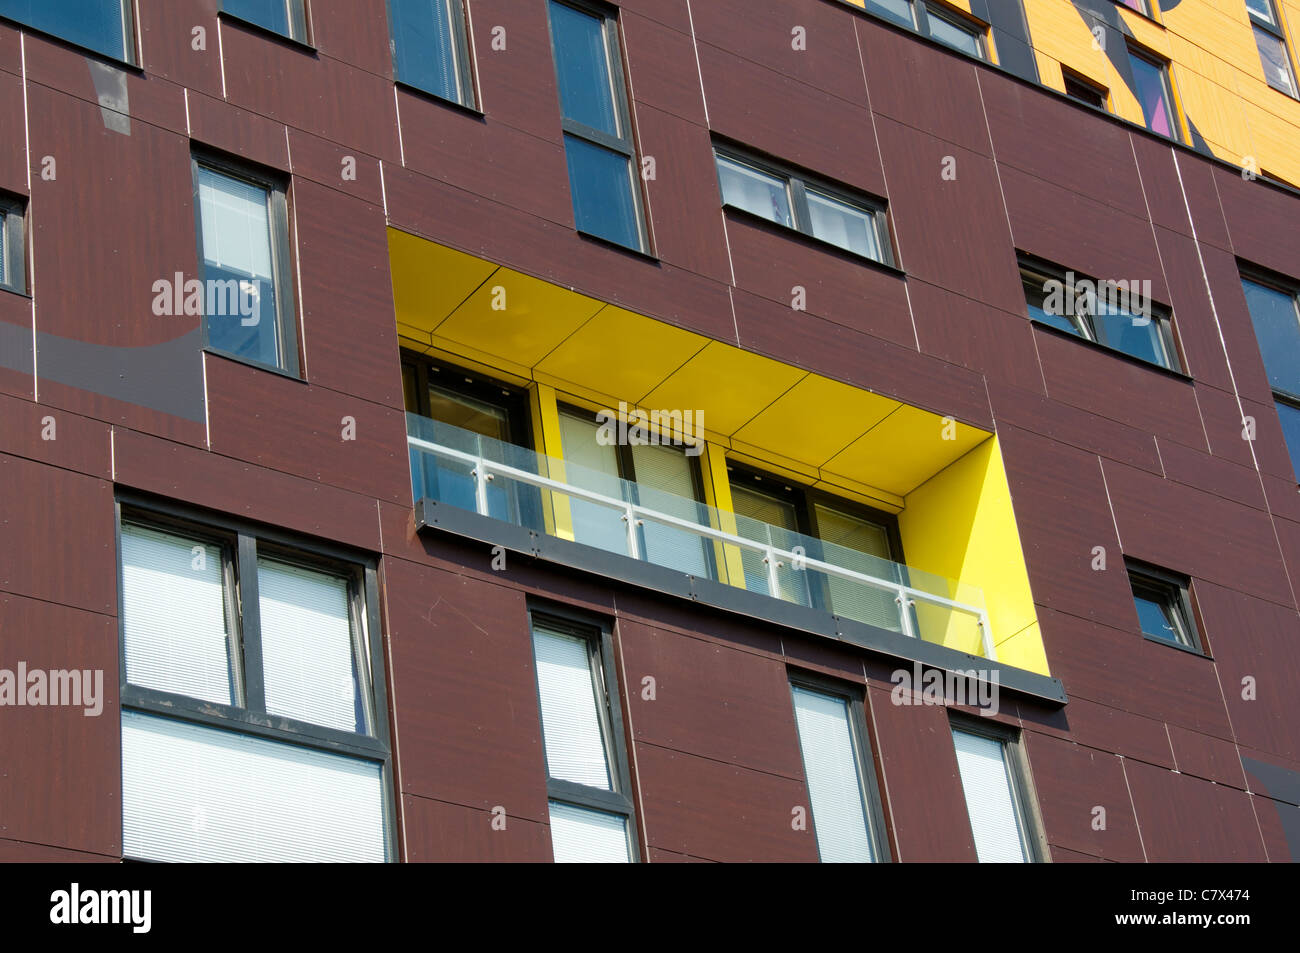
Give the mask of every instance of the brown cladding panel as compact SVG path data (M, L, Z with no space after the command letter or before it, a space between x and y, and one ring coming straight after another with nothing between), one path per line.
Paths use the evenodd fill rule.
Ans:
M0 863L57 863L61 864L108 863L121 863L120 851L113 855L98 854L66 850L39 844L10 840L0 840Z
M695 59L695 49L690 35L672 29L652 19L624 9L620 15L629 85L637 104L651 106L702 126L706 124L702 89Z
M1165 724L1160 721L1132 714L1112 705L1096 703L1072 694L1066 708L1047 711L1024 703L1017 706L1024 727L1028 730L1051 735L1057 738L1173 770L1174 762Z
M689 33L691 29L691 3L687 0L623 0L619 5L620 9L633 12L682 33Z
M1174 442L1158 441L1161 457L1167 479L1211 493L1218 496L1260 509L1265 509L1265 500L1257 471L1223 459L1192 450Z
M222 91L222 80L217 13L218 4L212 0L166 0L136 4L144 67L147 72L189 88L191 97L199 91L219 98Z
M380 76L391 76L392 66L387 0L352 0L347 4L329 3L313 3L309 5L311 33L310 39L321 57L331 57Z
M734 54L702 42L697 45L711 128L717 133L838 182L882 198L885 194L885 183L872 130L871 115L867 109L743 59Z
M1213 297L1218 323L1231 365L1236 390L1245 398L1260 401L1271 400L1271 390L1243 289L1239 264L1232 254L1203 243L1201 247L1203 263Z
M1027 732L1026 747L1031 764L1036 796L1048 840L1051 845L1119 862L1143 862L1144 856L1125 782L1122 760L1113 754L1088 748L1034 732Z
M1198 244L1190 238L1164 228L1155 228L1157 243L1169 289L1176 337L1181 347L1183 370L1200 382L1226 391L1232 389L1232 381L1201 264Z
M1232 246L1216 182L1216 165L1198 156L1192 155L1184 150L1177 150L1175 154L1176 173L1182 178L1180 192L1185 200L1185 206L1190 209L1192 222L1195 228L1198 241L1212 245L1221 250L1230 250Z
M346 194L381 209L384 199L379 160L343 146L294 128L288 128L288 139L294 174L299 182L304 178Z
M1126 554L1178 572L1205 579L1285 605L1295 605L1267 515L1245 506L1108 461L1104 464L1111 499Z
M894 704L891 691L873 688L868 691L869 705L868 719L871 724L877 763L880 767L885 812L896 849L895 860L907 862L975 862L976 853L959 772L948 714L943 706Z
M400 781L403 793L435 798L485 811L501 805L510 816L542 823L547 822L545 765L528 618L523 593L388 557L383 564L392 705Z
M761 656L634 623L620 622L619 633L628 699L629 717L635 741L796 780L803 776L786 667ZM645 678L654 678L654 698L644 698Z
M1244 180L1240 175L1215 166L1214 177L1235 253L1240 257L1300 280L1300 198L1259 181Z
M191 91L188 98L190 130L197 151L201 154L205 147L228 153L250 163L254 163L287 174L290 168L288 142L285 125L249 110L242 109L223 100Z
M377 552L381 542L374 500L316 482L125 429L115 430L113 448L116 480L119 485L297 532Z
M14 293L0 291L0 337L5 342L0 354L0 392L31 400L35 399L35 353L32 341L33 317L33 304L31 299Z
M1167 725L1177 767L1180 772L1241 790L1246 790L1246 782L1237 748L1234 743L1185 729L1176 725Z
M475 0L472 4L472 27L478 79L481 91L480 106L490 122L501 123L557 144L561 143L561 122L546 4L540 3L520 3L516 0ZM493 49L494 33L504 44L504 49Z
M401 800L403 811L405 861L417 863L534 863L551 861L552 855L548 825L528 819L465 806L403 793Z
M7 192L23 195L28 193L26 146L25 137L18 135L6 135L0 139L0 188ZM10 118L22 116L25 105L22 77L0 71L0 114Z
M794 829L796 807L810 813L807 791L802 781L764 773L639 742L635 750L641 807L648 846L718 861L741 862L816 862L818 855L812 824L801 830Z
M301 280L301 310L307 374L312 384L391 408L402 409L401 381L386 233L383 210L303 179L297 179L293 195L298 237L298 263ZM358 443L361 439L361 419L358 415Z
M1179 151L1173 144L1130 131L1128 138L1135 156L1141 180L1143 198L1153 224L1161 228L1173 230L1184 236L1192 236L1193 226L1180 182L1175 158ZM1210 240L1204 235L1199 235L1199 231L1208 229L1207 223L1196 223L1200 240Z
M706 129L649 106L643 105L638 109L638 131L642 162L654 161L654 178L643 176L655 253L664 261L719 282L728 283L731 277L721 211L721 199L711 141Z
M85 612L48 602L0 593L0 627L5 647L3 668L14 672L24 662L28 673L77 670L83 679L99 671L98 705L87 708L84 690L79 705L54 705L52 695L42 707L19 707L8 701L3 711L4 731L0 733L0 797L5 809L0 821L0 837L58 848L121 856L121 793L118 688L117 619L112 616ZM116 578L115 558L80 567L71 560L62 567L41 567L57 576L85 570L84 584L98 589L100 578L113 585ZM82 528L60 527L52 521L47 526L98 553L99 549ZM44 497L33 494L27 497L29 508ZM108 520L111 529L111 505L106 505ZM20 682L18 692L28 689ZM89 522L105 523L101 517Z
M1259 862L1265 859L1259 828L1248 794L1184 774L1178 774L1135 761L1126 761L1125 769L1149 861L1158 863L1177 862Z
M0 527L4 527L6 558L0 562L0 590L99 613L115 613L116 601L116 548L111 485L106 481L0 453L0 485L6 489L0 496Z
M399 147L392 86L388 78L287 43L231 19L221 20L221 36L227 97L232 103L333 141L344 142L368 154L398 163Z
M907 281L901 276L813 243L790 230L735 213L726 215L726 246L729 250L738 288L792 308L797 288L803 288L803 311L914 350L916 339L909 310Z
M929 135L938 137L985 156L992 154L987 125L976 80L976 69L968 59L912 39L903 31L890 28L868 19L856 17L854 23L866 75L871 108L876 115L906 123Z
M998 162L1082 195L1091 197L1132 214L1144 209L1143 192L1127 129L1068 101L1043 94L1040 90L1011 79L981 70L980 88ZM1044 130L1072 128L1072 135L1044 134Z
M211 447L215 452L335 487L395 502L409 500L410 482L404 414L393 407L376 404L209 354L205 363L208 383Z
M1208 439L1210 452L1215 457L1251 470L1255 469L1255 458L1243 419L1243 407L1234 393L1197 385L1196 390L1197 402ZM1257 419L1254 446L1260 449L1259 426ZM1265 427L1265 432L1272 436L1274 432Z
M710 0L691 6L695 36L698 42L726 50L769 70L818 88L836 97L865 107L867 103L866 87L858 47L850 18L844 8L818 0L788 0L780 4L755 4L746 0ZM746 29L736 28L743 23Z
M1019 313L1025 306L1005 210L999 196L997 177L992 160L880 116L876 124L890 190L890 216L898 243L902 267L915 277L1013 313ZM956 178L944 177L949 167Z
M0 396L0 451L107 480L112 478L111 465L110 428L101 422L6 396Z

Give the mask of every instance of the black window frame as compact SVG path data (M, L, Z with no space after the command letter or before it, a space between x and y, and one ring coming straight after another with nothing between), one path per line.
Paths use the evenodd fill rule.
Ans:
M1028 863L1051 863L1051 854L1033 780L1022 731L984 716L973 716L949 708L948 715L950 732L959 731L997 741L1002 745L1003 761L1008 774L1015 813ZM969 824L969 809L965 802L964 782L958 769L957 778L963 793L963 806L966 810ZM949 738L954 745L953 753L956 759L955 738Z
M606 619L568 607L529 598L527 610L539 729L542 735L541 754L543 770L547 781L548 818L550 801L556 801L579 808L622 816L626 819L630 863L642 862L640 820L634 795L617 668L612 625ZM547 757L540 688L538 680L535 650L532 645L533 634L539 620L547 627L587 642L594 692L605 704L597 705L606 757L610 771L611 791L551 777Z
M118 492L115 501L115 533L118 606L123 606L122 527L128 525L213 543L221 553L230 644L228 658L237 692L230 705L131 684L127 678L124 613L119 610L117 631L121 712L129 711L366 761L381 765L381 793L386 835L386 861L398 860L395 817L396 811L377 563L373 556L338 545L313 541L275 529L132 492ZM348 732L267 712L262 679L261 631L257 563L259 556L336 575L348 579L350 616L353 630L353 656L360 680L368 733Z
M1131 593L1135 599L1141 589L1146 598L1156 597L1168 614L1187 641L1162 638L1143 631L1139 620L1138 629L1147 641L1166 646L1170 646L1195 655L1209 658L1209 653L1199 629L1190 577L1141 561L1125 558L1125 569Z
M1161 136L1176 142L1185 143L1181 112L1174 93L1171 62L1157 53L1130 40L1125 45L1130 58L1141 60L1157 68L1160 74L1164 100L1171 128L1170 134L1165 136L1150 127L1144 110L1141 126L1154 135Z
M26 200L0 192L0 219L4 225L0 230L0 247L3 251L3 264L0 268L0 289L22 295L27 295L26 222Z
M207 310L200 321L202 346L205 352L296 379L301 379L300 335L294 283L295 276L290 201L291 178L206 149L196 149L191 153L192 197L195 220L195 238L199 279L205 281L205 265L199 185L200 168L264 189L268 197L268 221L274 278L278 345L286 363L282 366L230 353L209 342Z
M1110 93L1109 89L1062 65L1061 70L1065 95L1072 100L1091 107L1100 111L1109 113Z
M397 49L400 39L394 34L395 18L392 12L392 0L386 0L385 6L388 19L394 80L399 86L478 113L479 109L475 79L476 75L473 45L470 41L469 20L469 9L466 0L436 0L448 11L452 45L451 54L456 70L458 99L449 99L440 93L401 77L398 70Z
M846 703L855 763L863 796L863 805L874 863L891 863L895 860L891 835L886 818L876 762L876 751L866 713L865 691L863 687L800 669L788 668L787 673L791 691L791 710L806 788L807 782L802 736L799 731L794 706L793 688L798 687L813 692L841 699ZM809 797L808 811L816 844L816 817ZM818 845L819 861L822 854Z
M929 19L932 17L946 22L957 29L968 34L975 40L979 53L974 57L983 62L991 62L990 50L989 26L958 9L933 0L912 0L917 31L924 36L941 45L964 55L971 56L965 51L952 46L933 34L929 27Z
M420 416L432 419L428 388L434 383L446 390L505 410L509 424L510 442L523 448L536 451L533 440L529 394L523 389L506 384L490 376L403 349L401 356L402 370L409 369L415 375L418 407L414 412Z
M139 49L139 40L136 34L135 0L115 0L119 6L123 30L123 50L121 55L110 53L80 44L55 33L14 18L0 14L0 21L13 23L21 28L59 41L77 49L86 51L95 56L100 57L138 69L140 68Z
M1264 21L1246 4L1248 20L1255 32L1261 31L1269 35L1280 43L1284 56L1292 88L1285 89L1274 84L1265 71L1265 82L1273 89L1295 99L1300 98L1300 85L1297 81L1296 69L1291 54L1281 16L1281 11L1275 0L1263 0L1269 4L1272 15L1272 22Z
M1064 284L1068 269L1025 254L1019 254L1018 267L1026 300L1026 315L1034 326L1084 342L1126 359L1182 377L1188 377L1185 361L1181 349L1172 310L1164 305L1150 302L1150 320L1157 325L1163 349L1170 359L1170 365L1155 362L1117 347L1102 339L1093 323L1093 314L1082 312L1060 316L1074 323L1078 331L1073 333L1057 327L1034 316L1030 310L1029 289L1033 287L1036 295L1045 298L1044 286L1049 280ZM1074 272L1075 282L1087 281L1098 284L1091 276Z
M669 442L670 434L659 433L660 445L682 451L688 462L692 477L692 488L696 495L696 502L702 504L706 502L704 478L700 457L686 454L685 450L692 445L688 443L677 443ZM637 482L632 444L619 442L613 445L616 453L620 478L633 483ZM557 402L557 414L568 415L590 421L595 426L601 425L596 412L569 402L561 400ZM616 415L610 419L617 420ZM647 424L646 431L650 430Z
M728 142L715 139L713 146L721 205L724 210L790 232L794 232L824 248L832 249L860 261L864 261L899 271L889 220L887 202L874 196L847 188L825 179L810 175L795 167L757 154ZM718 162L720 158L749 167L762 174L781 179L786 183L793 225L788 226L727 202L722 186ZM829 241L814 234L807 199L808 190L824 194L872 217L882 259L875 259Z
M562 101L560 105L562 133L576 137L598 147L624 155L628 160L638 242L637 246L628 246L615 240L583 230L577 225L575 208L575 230L580 234L619 248L625 248L645 256L653 256L649 231L643 180L622 53L623 43L618 9L588 0L547 0L547 29L553 67L556 71L557 95L559 84L559 61L555 45L555 33L551 23L551 4L559 4L601 21L603 39L610 72L610 92L617 124L623 135L616 137L565 116Z
M1285 295L1291 298L1297 321L1297 338L1300 339L1300 282L1243 261L1238 261L1239 276L1243 282L1249 282ZM1286 406L1300 412L1300 394L1276 388L1269 382L1269 387L1275 403ZM1300 446L1292 448L1283 436L1292 461L1295 479L1300 484L1300 467L1293 462L1300 457ZM1253 333L1254 331L1254 318L1247 301L1247 314L1251 319ZM1300 348L1292 358L1300 363Z
M221 0L218 12L221 16L252 27L270 36L278 37L304 47L312 47L312 31L311 16L308 0L280 0L284 3L289 33L284 33L274 28L242 14L230 11L226 7L226 0Z

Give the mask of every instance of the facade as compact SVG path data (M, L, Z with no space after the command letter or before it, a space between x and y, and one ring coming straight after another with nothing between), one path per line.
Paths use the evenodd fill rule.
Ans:
M770 861L1286 861L1300 856L1300 310L1300 135L1294 0L440 0L105 0L65 7L0 0L0 857L7 860Z

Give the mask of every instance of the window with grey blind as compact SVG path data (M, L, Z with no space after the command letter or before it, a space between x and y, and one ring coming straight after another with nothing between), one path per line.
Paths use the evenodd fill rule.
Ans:
M305 0L222 0L221 5L222 12L304 44L308 42L306 7Z
M283 187L275 178L234 166L215 158L194 158L192 168L199 258L203 280L204 346L228 356L297 376L299 363L289 253L287 198Z
M0 17L7 18L75 45L133 65L136 61L132 0L81 0L75 3L46 0L0 0Z
M1032 826L1027 778L1017 743L1006 733L994 726L966 727L953 726L952 731L959 772L978 859L982 863L1026 863L1041 859L1036 828Z
M548 787L549 815L554 858L558 862L633 862L638 859L634 812L615 673L612 662L612 636L603 626L532 610L531 615L533 649Z
M130 858L152 860L384 860L390 856L389 755L378 642L375 570L369 563L233 523L197 520L168 508L131 501L119 507L124 851Z
M797 678L791 684L794 711L818 851L822 862L871 862L888 859L883 837L883 816L878 803L862 711L861 700Z
M26 277L24 243L25 237L23 203L20 199L0 194L0 288L22 294L26 292Z
M1270 86L1292 97L1297 97L1297 85L1284 30L1277 6L1273 0L1246 0L1247 13L1252 27L1265 78Z
M468 107L475 106L465 11L462 0L388 0L390 32L395 78L399 82Z

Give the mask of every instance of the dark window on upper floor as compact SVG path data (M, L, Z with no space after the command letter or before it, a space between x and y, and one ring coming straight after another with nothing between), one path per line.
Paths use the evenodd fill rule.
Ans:
M555 862L634 862L639 859L634 808L610 628L570 618L566 615L530 608L533 649L546 771L550 834Z
M475 105L464 0L388 0L391 45L396 81L471 108Z
M1062 75L1067 96L1081 102L1106 112L1109 98L1109 91L1102 87L1067 70L1062 67Z
M1129 45L1129 62L1134 81L1134 91L1143 111L1145 127L1158 134L1181 141L1180 125L1173 98L1168 63L1149 52Z
M1181 373L1182 367L1174 340L1172 320L1166 310L1152 302L1134 281L1106 283L1044 264L1021 260L1021 276L1030 318L1038 323L1061 330L1139 359Z
M890 859L861 691L800 673L790 674L793 707L817 847L821 862L876 862Z
M1297 85L1278 8L1273 0L1245 0L1266 80L1272 88L1297 98Z
M1198 653L1203 651L1197 631L1191 600L1188 579L1153 567L1129 563L1127 569L1140 629L1148 638L1167 643Z
M1263 272L1252 270L1242 276L1243 289L1274 397L1279 419L1291 458L1296 477L1300 481L1300 285Z
M889 265L893 264L886 213L883 203L864 196L852 194L837 186L815 180L795 171L750 156L728 147L718 146L715 150L720 189L724 206L743 210L863 257Z
M123 851L131 859L188 861L383 861L392 855L389 753L374 562L239 524L140 501L119 504L119 566Z
M864 9L891 21L913 29L946 45L977 58L988 59L987 46L987 28L960 11L935 0L863 0Z
M604 8L584 3L548 0L549 23L562 115L562 124L576 228L581 232L645 253L648 246L642 198L619 42L617 18Z
M304 0L221 0L221 9L225 13L301 43L308 43L307 17Z
M73 44L121 61L136 63L136 50L134 36L133 3L129 0L23 0L0 0L0 15Z
M1118 3L1144 15L1150 17L1151 11L1147 0L1114 0Z
M0 194L0 288L19 293L26 293L25 229L23 209L25 204L20 200Z
M220 353L297 377L299 367L295 309L290 266L287 194L277 178L214 158L195 157L192 164L199 258L203 280L204 346Z
M953 717L951 727L957 763L979 863L1014 863L1041 862L1047 859L1039 820L1035 810L1027 763L1018 734L994 722Z

